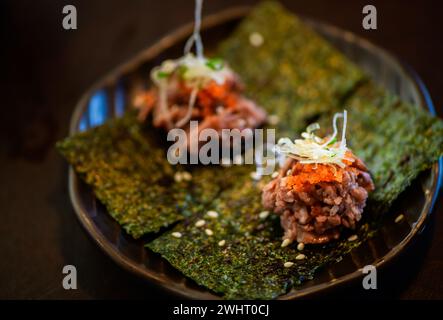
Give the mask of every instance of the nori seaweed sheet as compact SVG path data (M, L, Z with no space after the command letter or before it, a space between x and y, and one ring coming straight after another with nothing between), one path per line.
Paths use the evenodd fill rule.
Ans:
M110 120L102 125L67 138L57 144L57 148L86 183L91 186L95 195L106 207L111 216L131 235L136 239L146 234L155 232L199 211L205 205L211 202L221 191L229 181L234 180L239 169L235 168L231 169L219 167L217 171L221 174L213 175L213 168L206 166L191 166L171 165L167 160L163 133L137 121L135 112L128 112L124 117ZM186 181L178 182L174 181L174 173L188 169L193 177L192 181Z
M128 233L137 238L148 232L159 231L161 227L167 226L183 217L175 208L175 196L171 189L163 185L173 178L173 169L168 163L165 158L163 149L159 148L153 136L144 134L143 129L132 114L128 113L125 117L110 121L103 125L67 138L57 144L57 148L86 183L91 185L96 196L107 208L112 217L117 220Z
M428 112L422 109L403 102L397 97L376 87L373 83L369 82L362 86L345 102L345 106L349 111L349 144L356 154L364 160L369 168L375 184L375 191L370 194L371 211L383 213L399 195L403 191L410 185L420 172L430 167L443 154L443 120L430 116ZM323 118L322 122L331 120Z
M135 238L179 221L172 229L165 232L146 246L160 254L182 273L226 298L270 299L285 293L289 288L313 277L316 270L322 266L340 259L374 232L373 222L361 224L354 233L359 235L359 241L348 242L344 233L343 240L322 246L307 246L303 252L308 257L304 260L295 260L298 251L292 246L280 248L282 232L278 217L273 214L264 220L259 219L258 213L263 210L261 203L261 188L269 176L256 184L249 175L255 168L248 166L234 166L227 168L216 166L190 166L193 177L191 182L173 183L174 172L183 168L169 165L166 160L166 151L158 132L148 127L142 127L129 115L121 120L113 120L98 128L73 136L58 144L59 149L85 181L92 186L96 195L106 206L113 217ZM349 112L349 143L356 153L366 161L373 175L377 188L370 199L379 206L373 207L380 212L390 204L421 171L429 167L442 153L443 126L442 122L375 87L362 72L319 36L275 2L262 2L241 24L231 37L223 43L218 51L243 78L249 96L265 107L270 114L277 114L281 120L277 127L277 135L294 137L311 122L319 120L325 133L330 129L331 114L346 107ZM258 48L251 46L248 39L251 32L261 32L266 44ZM216 220L206 216L207 210L215 210L221 215ZM206 226L198 228L194 223L205 218ZM283 264L288 261L295 262L291 268L284 268ZM172 232L182 232L182 238L173 237ZM213 231L212 237L205 234L206 227ZM225 240L225 246L217 245L220 240Z
M346 237L338 242L320 246L307 246L303 252L308 257L304 260L297 260L296 256L300 253L296 248L296 243L282 249L281 244L282 231L277 216L273 215L261 220L259 214L263 209L261 203L261 188L268 178L256 184L247 174L253 169L242 167L246 170L240 173L230 187L221 192L215 200L197 215L186 219L175 227L147 245L152 250L162 254L173 266L198 283L220 294L226 299L273 299L284 293L293 286L313 278L315 271L327 263L340 260L342 256L357 246L373 232L368 224L361 225L355 232L359 238L356 242L347 242ZM205 210L214 210L220 214L218 218L208 217ZM203 227L198 227L194 224L202 218L207 222ZM295 262L289 269L284 267L284 262ZM178 239L171 234L179 231L182 236ZM210 229L214 235L208 236L204 230ZM218 243L225 239L225 243L222 247ZM214 175L219 172L214 169Z
M342 101L351 93L356 86L367 78L363 72L348 60L344 56L297 17L287 11L277 2L267 1L258 5L225 42L221 44L217 54L227 60L232 68L241 76L245 84L247 94L267 110L269 114L277 114L282 121L276 127L278 135L294 137L322 114L333 108L342 105ZM255 32L262 34L264 41L263 45L259 47L252 46L249 41L249 36Z
M436 161L443 151L443 123L426 112L401 102L398 98L378 88L356 67L295 17L287 12L276 2L264 2L256 8L234 33L221 47L220 53L243 78L249 95L267 109L269 113L277 114L281 120L277 127L277 136L294 136L313 121L320 121L326 134L330 128L333 113L347 108L349 112L348 138L350 146L369 166L377 188L371 195L371 214L383 212L420 172ZM194 226L194 222L205 216L191 217L146 246L159 253L187 276L229 299L235 298L264 299L274 298L306 279L310 279L318 268L339 259L374 233L376 220L361 225L355 233L359 236L358 242L348 242L345 233L340 241L322 246L307 246L303 252L308 259L299 261L294 258L299 252L293 247L280 248L282 231L275 216L263 222L258 219L258 214L261 210L260 188L254 185L246 171L232 187L224 190L207 209L217 210L221 215L221 220L204 219L208 222L207 227L214 231L214 236L207 236L203 230ZM247 39L252 32L260 32L264 37L266 45L259 48L250 46ZM179 231L184 235L178 239L171 236L173 231ZM291 268L284 268L283 264L288 261L296 263ZM221 239L227 242L222 248L217 244Z

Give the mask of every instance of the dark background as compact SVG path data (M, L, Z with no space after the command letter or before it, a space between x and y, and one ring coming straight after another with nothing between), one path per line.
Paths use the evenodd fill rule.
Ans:
M170 298L168 294L123 271L104 255L83 230L76 218L67 193L67 166L54 149L54 142L67 135L70 116L76 102L87 87L112 68L122 63L169 31L193 19L193 0L67 1L16 1L0 1L1 38L1 82L0 155L0 298L37 299ZM437 1L339 1L282 1L295 12L339 26L369 39L388 50L415 69L429 88L439 115L443 116L443 41L442 13ZM428 227L408 251L393 264L379 272L379 289L368 292L363 290L359 284L335 291L325 297L344 298L376 298L443 299L443 205L440 197ZM378 30L366 31L361 27L362 9L365 4L374 4L378 11ZM65 291L62 287L62 267L68 264L76 265L78 273L78 290ZM78 29L67 31L62 28L62 7L67 4L74 4L78 11ZM226 0L205 0L204 14L214 13L221 9L238 4L253 4L258 1Z

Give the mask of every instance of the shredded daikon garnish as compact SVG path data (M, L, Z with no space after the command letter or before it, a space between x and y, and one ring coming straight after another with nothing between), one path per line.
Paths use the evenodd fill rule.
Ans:
M219 59L208 59L204 57L201 58L194 56L191 52L185 56L175 60L166 60L159 66L152 69L151 74L151 78L156 85L159 91L159 99L157 107L157 119L161 118L161 116L167 114L168 109L167 100L168 91L172 83L171 76L175 75L180 78L188 88L192 89L188 104L188 110L185 116L176 123L176 127L181 127L187 123L191 117L196 98L199 90L207 85L209 82L214 81L219 85L223 85L227 77L232 75L232 71Z
M186 43L185 45L184 54L185 56L189 54L194 44L195 43L197 55L198 58L203 58L203 44L201 40L200 32L201 22L201 15L203 0L196 0L196 4L194 14L195 18L194 27L193 33Z
M151 72L151 78L156 85L165 80L167 81L172 75L177 74L185 83L189 88L201 88L210 81L214 81L218 84L223 84L226 78L231 71L224 63L221 59L213 58L215 59L210 59L203 57L200 58L195 56L191 53L186 54L188 55L175 60L166 60L159 66L153 68Z
M327 139L316 136L313 132L320 128L318 123L311 124L307 128L301 135L303 139L296 139L292 141L288 138L280 138L275 149L279 153L295 159L304 164L312 164L319 163L335 165L342 167L346 166L345 160L353 162L352 158L346 156L348 149L346 145L346 140L347 112L345 109L343 113L335 113L333 120L333 133L331 137ZM343 118L343 124L342 128L341 141L337 143L337 133L338 135L337 122L338 118Z
M157 105L157 119L161 119L162 115L167 114L168 108L166 99L171 83L172 75L177 76L186 86L192 90L188 104L188 110L185 116L176 123L176 127L181 127L187 123L191 117L198 91L210 82L214 81L219 85L223 85L226 79L232 72L221 59L215 58L209 59L204 56L203 47L200 34L202 4L203 0L196 0L195 13L195 20L193 33L186 43L184 51L184 56L174 60L165 60L161 65L154 67L151 71L151 79L158 88L160 98ZM196 56L190 51L195 44Z

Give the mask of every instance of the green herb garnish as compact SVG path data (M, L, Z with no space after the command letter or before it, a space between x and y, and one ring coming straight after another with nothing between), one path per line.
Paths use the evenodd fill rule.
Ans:
M332 139L327 145L329 145L327 146L332 145L337 142L337 138Z
M157 72L157 78L161 79L168 78L171 74L160 70L160 71Z
M215 71L219 71L219 70L223 69L224 65L224 61L222 59L218 58L212 58L207 60L206 65L207 66L211 69Z

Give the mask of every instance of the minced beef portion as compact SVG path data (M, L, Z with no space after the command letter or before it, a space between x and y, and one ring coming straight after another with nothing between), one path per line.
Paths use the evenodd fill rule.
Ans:
M262 198L264 207L280 215L281 219L281 225L284 230L284 239L306 243L321 244L339 238L342 228L354 229L357 223L361 218L369 192L375 188L368 170L362 161L349 152L349 154L354 161L348 163L345 168L327 164L302 164L292 158L288 159L276 178L269 182L263 189Z
M142 122L147 118L149 114L153 114L153 126L169 130L176 128L183 128L189 136L192 136L190 131L189 124L190 120L195 120L199 121L198 131L209 128L216 130L219 135L222 129L238 129L240 130L257 128L265 122L267 115L263 108L259 106L253 101L247 98L243 94L243 86L238 76L232 70L226 71L225 80L223 84L219 84L214 81L211 81L198 90L192 111L189 115L189 103L192 92L192 88L188 87L184 81L177 75L172 76L169 82L167 94L167 103L166 110L160 113L157 109L159 101L159 91L156 86L137 96L134 103L139 110L139 118Z

